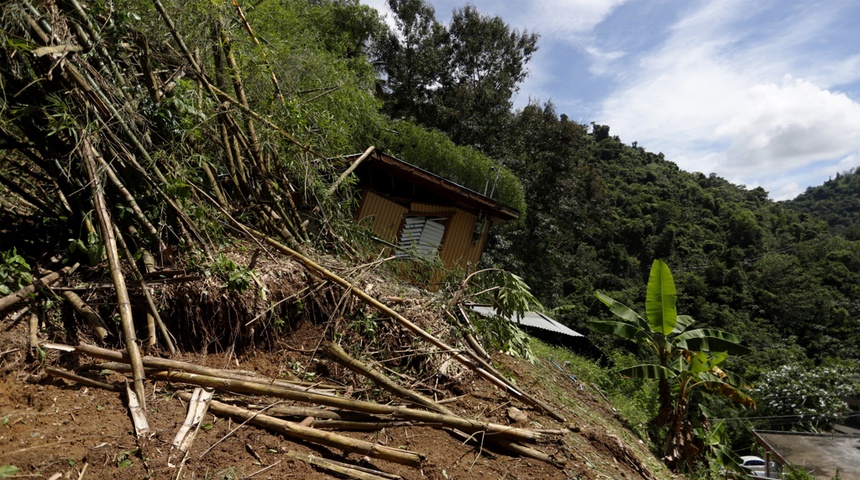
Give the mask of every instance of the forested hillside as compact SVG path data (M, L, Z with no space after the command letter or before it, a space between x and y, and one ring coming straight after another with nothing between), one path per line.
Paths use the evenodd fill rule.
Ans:
M476 17L471 6L455 11L450 30L436 22L432 8L420 1L392 1L399 34L383 58L408 59L416 69L385 68L384 101L389 114L442 130L457 142L479 149L511 170L522 184L527 208L522 222L498 227L484 262L521 274L547 309L563 322L584 332L589 321L606 317L606 310L593 294L599 289L637 310L641 309L651 261L662 258L673 270L678 288L678 311L690 315L700 324L738 334L753 353L729 359L729 366L755 385L793 383L777 372L824 369L826 381L795 380L793 393L818 399L833 398L851 372L857 372L860 347L860 242L851 234L857 209L857 173L845 174L789 203L774 203L763 189L734 185L712 173L681 171L671 160L613 136L609 125L577 124L548 101L534 101L524 109L505 111L484 107L487 114L477 117L470 111L466 125L448 124L452 117L439 114L458 111L447 90L488 93L491 85L509 86L523 70L497 59L529 60L534 33L486 28L454 29L461 20ZM823 408L808 422L811 411L802 411L789 396L759 393L758 428L826 428L827 422L844 411L844 404ZM473 48L486 50L485 64L473 66L474 80L451 84L449 71L464 71L450 45L459 46L470 43L463 32L471 32ZM590 337L609 357L637 347L594 332ZM419 95L403 97L403 87L415 88ZM736 417L740 412L718 409L721 416ZM483 16L487 25L497 20ZM779 421L766 418L779 413Z
M784 203L790 208L814 216L827 222L833 233L841 235L852 240L860 240L860 167L856 167L846 172L839 172L832 178L822 185L808 188L805 192L794 199Z

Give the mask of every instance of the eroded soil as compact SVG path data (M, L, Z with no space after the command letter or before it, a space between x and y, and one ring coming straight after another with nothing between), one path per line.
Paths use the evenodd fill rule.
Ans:
M537 460L510 456L480 444L468 445L447 431L429 427L401 427L369 432L340 432L355 438L419 452L426 458L421 468L413 468L305 443L254 426L240 426L233 420L207 415L181 469L168 466L170 443L185 418L186 404L173 394L177 389L190 390L186 385L172 385L158 381L147 381L147 417L153 433L150 439L136 440L122 394L82 386L44 374L45 365L71 369L86 361L52 352L40 361L29 355L25 322L11 323L7 317L0 325L0 464L20 467L19 478L144 478L235 479L332 478L336 475L290 457L287 452L311 454L410 478L444 479L669 478L642 446L614 417L611 408L589 389L574 388L567 377L541 363L532 365L499 355L494 362L529 392L558 409L569 421L564 425L514 400L484 380L465 373L458 392L437 399L458 397L447 406L462 416L512 424L508 409L515 406L529 417L516 426L535 429L571 429L533 447L567 462L562 468ZM179 359L220 368L234 368L282 378L294 378L296 365L320 365L320 370L335 378L341 378L340 366L308 355L315 347L323 330L318 326L306 324L299 327L280 350L251 350L238 357L222 354L182 354ZM353 395L374 394L372 384L351 385ZM242 396L217 394L216 398L242 402ZM123 379L115 373L101 378L115 383ZM279 400L254 398L250 403L269 404Z

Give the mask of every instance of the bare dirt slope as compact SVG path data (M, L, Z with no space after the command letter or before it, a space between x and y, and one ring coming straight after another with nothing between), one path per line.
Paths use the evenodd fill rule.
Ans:
M295 441L265 430L207 414L181 473L167 465L170 442L184 419L186 406L173 392L187 387L148 380L148 419L155 435L141 442L135 438L123 397L118 393L81 386L43 374L43 366L51 364L74 367L78 359L50 354L41 361L27 360L27 339L25 322L10 324L7 318L2 324L0 370L0 466L13 465L21 469L18 476L38 478L199 478L220 479L253 478L330 478L333 474L288 456L288 452L302 452L371 468L407 478L451 479L456 478L494 479L505 478L670 478L660 465L614 417L613 409L588 388L580 390L567 376L543 363L529 364L498 355L495 363L529 392L556 407L568 420L566 426L524 406L484 380L468 375L449 407L460 415L503 423L512 423L507 410L514 405L529 417L517 425L537 429L571 428L567 433L533 446L566 462L562 468L537 460L510 456L480 445L466 445L446 430L429 427L399 427L367 432L344 432L349 436L392 447L406 448L426 456L421 468L413 468ZM313 349L324 327L307 322L296 329L281 350L252 350L236 358L223 354L198 355L184 354L181 359L212 366L250 370L281 377L293 375L297 365L319 365L318 370L338 378L340 367L299 352ZM354 384L355 393L374 386ZM218 395L223 400L242 400L234 395Z

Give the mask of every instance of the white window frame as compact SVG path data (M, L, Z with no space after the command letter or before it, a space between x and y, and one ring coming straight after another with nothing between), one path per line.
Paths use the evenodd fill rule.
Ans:
M447 217L442 217L426 215L411 215L405 217L403 226L400 233L395 255L399 258L411 258L432 261L439 255L444 237Z

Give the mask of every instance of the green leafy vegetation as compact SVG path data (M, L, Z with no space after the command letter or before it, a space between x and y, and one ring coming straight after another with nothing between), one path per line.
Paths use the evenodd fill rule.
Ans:
M5 295L17 290L33 282L33 278L30 273L31 267L23 257L16 252L18 251L14 248L4 252L0 252L0 295Z
M612 334L647 347L656 362L638 364L619 370L617 374L634 378L658 380L659 410L652 423L657 430L651 433L659 438L664 460L672 467L694 471L698 462L702 461L708 447L714 456L726 464L737 467L738 459L721 441L725 427L724 423L718 423L711 428L708 421L708 410L702 407L703 394L722 395L741 405L754 407L755 403L742 389L744 385L719 367L730 354L746 354L749 350L740 345L740 339L731 334L713 329L689 329L694 322L692 317L677 314L677 295L672 274L664 262L654 260L647 287L645 318L599 291L595 295L618 317L617 321L592 321L588 325L593 331Z
M22 471L19 467L12 465L5 465L0 467L0 478L4 478L9 477L16 476Z
M825 221L834 234L841 235L851 240L860 240L860 167L856 167L845 172L837 172L835 178L832 178L820 186L809 187L805 192L794 199L784 204L791 209Z

